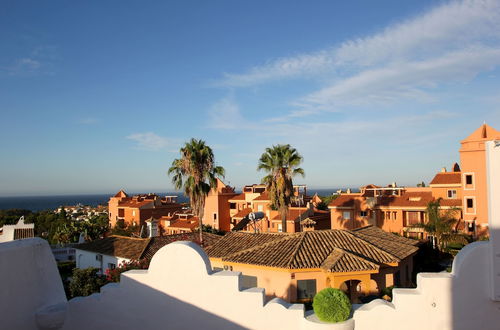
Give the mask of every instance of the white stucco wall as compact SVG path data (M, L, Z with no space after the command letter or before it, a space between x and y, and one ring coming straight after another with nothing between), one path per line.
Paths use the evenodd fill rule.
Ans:
M97 253L85 250L75 249L76 267L82 269L91 267L93 268L97 268L101 269L101 262L96 259ZM104 273L108 267L108 264L111 263L115 264L117 266L124 261L129 263L130 259L123 258L107 255L102 255L102 272Z

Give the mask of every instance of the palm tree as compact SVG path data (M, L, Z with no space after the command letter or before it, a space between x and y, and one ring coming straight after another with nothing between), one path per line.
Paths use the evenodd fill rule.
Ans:
M302 168L298 167L304 158L298 153L296 149L287 144L285 145L278 145L266 149L259 159L258 170L263 170L268 173L261 181L266 184L268 190L272 208L279 211L282 221L282 231L286 233L286 217L288 213L288 208L292 200L293 192L293 186L292 177L298 174L305 176L305 172Z
M456 227L458 220L454 218L458 209L452 208L443 212L441 208L441 198L428 203L426 211L428 221L424 223L415 224L414 227L422 228L428 235L434 237L433 245L441 251L448 243L458 243L467 244L468 242L465 235L456 232Z
M171 166L168 171L168 176L173 174L172 183L176 189L183 189L185 194L190 200L191 207L195 216L199 217L200 244L202 242L202 223L205 201L205 199L211 189L216 187L217 182L216 177L224 177L225 171L223 167L215 165L214 156L211 148L205 144L205 141L192 138L188 143L187 141L180 151L181 157L173 161Z

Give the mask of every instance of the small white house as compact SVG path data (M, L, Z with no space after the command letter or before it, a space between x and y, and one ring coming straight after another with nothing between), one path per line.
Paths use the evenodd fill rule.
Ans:
M28 224L24 224L24 216L21 216L17 223L13 225L4 225L0 230L0 243L5 242L21 239L32 238L34 237L34 223Z
M104 274L107 269L113 269L123 262L128 262L134 260L139 260L147 247L150 241L149 239L135 238L120 236L112 236L85 243L79 244L75 247L76 268L82 268L82 269L91 267L100 269L100 272Z

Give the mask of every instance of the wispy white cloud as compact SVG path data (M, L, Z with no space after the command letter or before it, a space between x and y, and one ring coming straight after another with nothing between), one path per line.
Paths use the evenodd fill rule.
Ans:
M135 148L143 150L147 150L154 151L163 150L172 147L174 143L172 140L165 137L163 137L151 132L147 132L145 133L138 133L132 134L126 137L126 138L135 142Z
M3 71L12 76L22 75L43 74L54 74L53 70L54 62L60 58L57 51L57 48L53 46L39 46L35 48L25 56L18 58L9 65L3 68Z
M411 99L422 102L428 102L433 100L433 96L426 91L431 90L439 84L461 81L467 81L475 77L478 73L489 70L500 64L500 48L475 47L470 49L449 53L441 57L418 62L395 63L382 68L362 71L358 74L340 81L304 97L300 100L303 106L313 107L315 105L326 110L335 110L335 105L350 104L368 104L393 102L400 99Z
M241 114L239 106L232 97L225 97L214 104L210 107L209 112L210 121L209 122L209 127L217 129L221 129L234 130L238 129L247 128L252 125Z
M293 110L288 115L269 119L273 122L283 122L293 118L315 114L320 111L339 111L339 107L347 105L360 105L378 103L384 104L407 100L422 102L431 102L435 100L437 88L444 84L470 81L480 73L493 69L500 65L500 0L464 0L447 2L415 17L391 25L379 32L365 37L348 40L338 45L314 52L271 60L244 73L226 73L215 85L225 87L247 87L267 83L272 81L299 78L318 78L321 88L289 102Z

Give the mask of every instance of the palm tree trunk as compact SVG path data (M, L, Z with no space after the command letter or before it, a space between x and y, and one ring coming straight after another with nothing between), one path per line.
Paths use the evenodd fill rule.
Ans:
M286 213L283 212L281 215L282 219L282 232L287 232L287 226L286 217Z
M203 248L203 236L202 232L203 234L202 225L202 216L200 216L199 219L199 226L200 244Z

